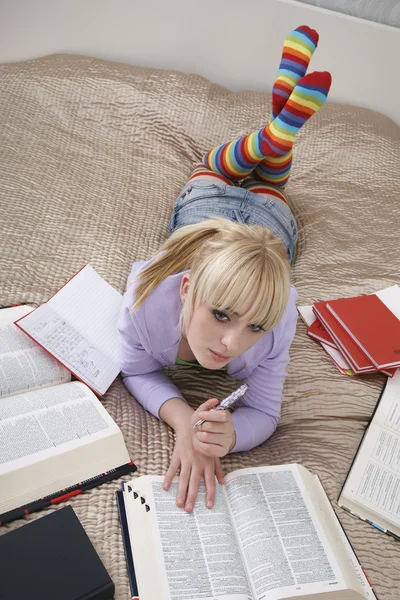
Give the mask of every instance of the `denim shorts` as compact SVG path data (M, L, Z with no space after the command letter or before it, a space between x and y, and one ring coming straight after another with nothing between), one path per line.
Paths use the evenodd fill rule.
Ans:
M293 262L298 233L296 220L291 210L283 201L262 195L254 193L244 188L232 186L222 182L214 183L199 180L188 182L182 190L176 201L167 227L170 233L183 226L198 223L213 217L223 217L234 222L260 226L268 228L282 241L287 251L290 262Z

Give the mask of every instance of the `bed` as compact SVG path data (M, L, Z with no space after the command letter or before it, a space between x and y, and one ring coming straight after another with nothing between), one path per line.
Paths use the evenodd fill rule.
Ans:
M37 305L45 301L80 267L89 262L116 290L123 292L132 261L150 257L166 237L169 207L196 162L208 148L262 126L270 112L270 94L266 91L231 91L201 75L187 74L181 64L174 70L126 64L77 54L60 53L0 65L0 304L27 302ZM399 192L400 186L400 137L395 104L385 106L387 116L349 98L349 103L331 101L299 132L288 196L299 223L299 244L292 277L299 293L299 304L309 304L316 300L367 293L399 282L400 262ZM384 382L383 376L346 377L338 372L320 347L306 336L306 327L299 321L291 353L281 418L277 431L267 442L248 453L233 454L222 460L226 473L238 467L299 462L318 474L347 534L380 600L398 600L400 588L400 544L340 509L336 500ZM104 405L122 429L131 458L136 462L139 474L165 474L174 444L173 431L146 412L129 394L118 377L104 397ZM119 484L114 481L70 501L116 585L116 600L128 598L128 580L114 494ZM168 372L193 406L212 394L222 396L233 387L223 374L205 373L202 378L190 367L175 367ZM38 517L34 514L1 528L0 535Z

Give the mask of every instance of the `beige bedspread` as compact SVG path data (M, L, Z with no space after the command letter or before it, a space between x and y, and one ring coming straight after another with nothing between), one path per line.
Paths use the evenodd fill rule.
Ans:
M232 93L198 76L134 67L76 56L57 55L18 64L0 65L0 305L19 302L42 303L84 264L89 262L112 285L122 293L132 261L150 257L165 238L169 205L190 173L192 165L210 147L262 126L269 114L270 96L262 93ZM300 226L300 241L293 276L301 305L321 299L371 292L400 281L400 130L390 119L376 113L348 106L328 104L300 132L296 146L293 173L287 192ZM222 461L226 471L245 466L300 462L319 475L329 497L381 600L398 600L400 593L400 544L338 508L336 499L385 379L381 376L345 377L337 371L321 348L306 336L306 328L300 321L292 348L280 425L271 439L251 452L232 455ZM103 399L105 406L122 429L127 447L141 474L164 474L174 445L172 431L148 413L129 395L118 377ZM81 496L71 502L116 585L116 600L128 599L128 581L114 495L118 485L114 481ZM192 403L214 394L221 395L233 385L218 373L203 374L181 366L170 373ZM0 534L22 525L22 520L2 528Z

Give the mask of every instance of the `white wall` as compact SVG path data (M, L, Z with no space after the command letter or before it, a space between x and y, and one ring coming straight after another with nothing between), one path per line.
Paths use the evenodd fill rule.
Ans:
M314 70L330 70L334 78L330 99L357 104L383 112L400 123L400 81L394 74L394 59L400 55L400 30L288 0L67 0L0 0L0 62L23 60L52 53L66 52L94 56L144 66L167 68L198 73L233 90L248 89L263 91L271 88L278 67L284 36L294 27L305 23L320 32L320 44L311 65Z

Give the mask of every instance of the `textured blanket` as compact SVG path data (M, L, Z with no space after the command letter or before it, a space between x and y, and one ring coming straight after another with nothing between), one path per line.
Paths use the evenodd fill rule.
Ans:
M77 56L55 55L23 63L0 65L0 304L45 302L79 267L88 262L113 286L122 293L132 261L150 257L166 237L169 208L199 157L212 146L261 127L269 117L270 95L250 92L233 93L198 76L129 66ZM288 194L301 231L293 278L302 305L318 300L372 292L399 281L400 265L400 130L388 117L359 108L329 103L299 132ZM400 544L338 508L336 500L384 382L384 376L347 377L338 372L320 346L306 336L306 326L299 322L291 353L280 424L271 439L251 452L231 455L222 460L226 473L238 467L299 462L317 473L380 599L398 600L400 592ZM171 430L148 413L127 392L119 377L103 398L104 405L122 429L129 453L138 466L138 474L165 474L175 439ZM72 505L116 585L116 600L128 599L128 580L114 494L119 484L114 481L74 499ZM221 396L234 387L225 375L212 372L201 374L187 366L170 370L170 375L193 405L213 395ZM22 520L1 528L0 535L23 524Z

